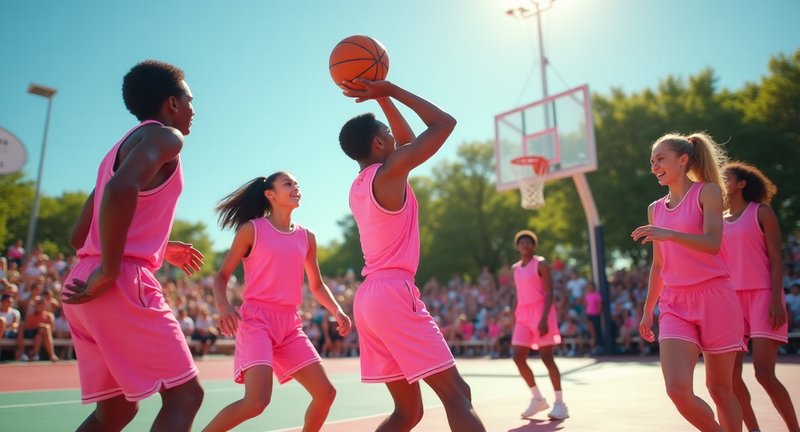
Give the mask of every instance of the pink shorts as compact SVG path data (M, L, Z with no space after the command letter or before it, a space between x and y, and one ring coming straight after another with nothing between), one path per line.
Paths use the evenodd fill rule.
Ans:
M370 274L358 289L354 301L354 316L359 335L360 357L362 381L366 383L384 383L404 379L410 384L453 367L455 363L451 352L437 325L420 298L420 293L413 281L413 274L400 270L383 270L376 273Z
M754 289L752 290L737 290L736 293L742 309L744 320L744 330L745 342L751 338L763 338L775 340L784 344L788 343L788 320L780 327L776 330L773 329L769 318L769 310L771 302L771 289ZM784 310L786 309L785 296L783 296L782 303Z
M659 302L659 341L670 339L682 340L696 344L704 353L715 354L730 352L746 351L743 335L743 324L741 307L734 291L730 286L728 280L718 278L695 285L676 287L664 287Z
M123 395L129 401L142 400L164 388L175 388L195 378L198 372L180 326L163 297L160 284L144 261L125 258L115 285L92 301L76 305L64 304L63 309L68 321L77 356L82 398L82 403L92 403ZM99 257L82 258L66 279L66 284L71 284L73 278L85 281L94 269L101 264Z
M323 361L302 329L302 321L295 306L288 306L250 302L242 305L239 312L242 319L239 323L236 335L236 346L234 356L234 379L236 383L244 384L244 373L248 368L258 365L266 365L272 367L275 374L281 384L291 380L293 374L311 364Z
M561 344L562 340L559 330L555 306L552 304L547 316L548 332L543 335L539 334L538 326L541 319L544 307L544 303L534 303L526 305L518 305L515 311L515 323L513 331L511 344L515 346L522 346L537 350L542 347L557 345Z

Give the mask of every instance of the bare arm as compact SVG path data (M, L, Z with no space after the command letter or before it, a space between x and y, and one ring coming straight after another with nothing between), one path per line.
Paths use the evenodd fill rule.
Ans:
M764 232L766 244L767 253L770 265L771 287L771 301L769 313L770 319L774 329L780 328L786 321L786 311L783 305L783 283L782 279L784 270L781 249L781 236L780 227L776 216L773 210L767 205L759 206L757 215L759 224Z
M235 236L230 249L227 253L214 279L213 288L214 296L218 311L218 325L223 334L231 336L235 336L238 325L239 315L231 306L227 297L227 289L231 274L251 249L255 236L255 231L252 223L246 223L239 228Z
M120 267L128 231L130 227L136 207L138 194L145 188L164 165L176 159L182 147L182 134L173 128L159 127L144 131L143 141L133 148L117 169L114 175L105 186L99 214L99 224L101 244L102 265L101 270L107 275L116 277Z
M389 97L377 99L377 101L387 119L390 128L396 140L398 146L409 144L416 138L416 136L407 121Z
M317 246L315 236L311 230L307 231L308 237L309 248L304 265L306 274L308 278L310 291L317 301L331 313L336 318L340 335L345 336L351 332L351 320L344 312L327 285L322 281L317 256Z
M63 296L66 303L76 304L88 302L98 297L107 289L112 286L119 272L128 231L130 227L136 207L138 194L144 189L159 172L165 164L175 161L182 147L182 136L179 131L168 127L143 127L141 141L130 150L121 162L114 175L105 186L99 214L99 226L102 264L91 273L86 281L74 279L67 286Z
M549 311L553 304L554 295L553 294L553 287L551 270L548 264L544 261L539 263L538 270L546 294L544 307L540 323L538 325L542 334L548 333L548 328L547 327Z
M76 250L80 249L84 244L90 228L93 215L94 197L94 189L87 198L77 221L73 229L70 240L70 245Z
M456 120L451 116L430 102L387 81L375 81L357 80L358 83L364 86L366 90L354 90L346 92L347 96L356 97L358 102L370 99L382 99L390 97L407 106L417 114L427 127L422 133L412 139L410 143L398 147L387 159L376 175L374 182L374 194L380 205L389 210L399 210L405 201L405 187L410 171L430 158L438 151L455 128ZM397 128L400 133L396 140L412 138L413 134L402 116L393 104L379 101L393 128Z
M656 241L672 241L693 250L714 255L718 253L721 245L722 237L722 226L723 220L722 216L723 204L721 190L716 184L708 183L703 186L700 195L700 203L703 210L703 234L690 234L653 226L651 221L648 225L639 227L632 233L632 237L643 244Z

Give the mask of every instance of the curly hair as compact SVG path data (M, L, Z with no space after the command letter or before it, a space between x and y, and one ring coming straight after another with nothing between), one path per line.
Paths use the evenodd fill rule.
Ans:
M170 64L155 60L146 60L134 66L123 78L122 92L125 105L130 112L141 121L153 118L157 116L164 102L171 96L179 97L185 92L181 84L184 79L184 71Z
M374 114L370 113L366 113L355 117L349 120L342 128L339 135L339 140L340 146L346 155L355 161L359 161L367 158L370 154L372 139L377 133L379 129L379 124Z
M742 194L745 201L750 202L756 202L766 204L770 204L777 192L777 188L773 182L761 171L754 166L745 162L737 161L726 163L722 168L722 172L728 174L733 174L737 181L746 181L745 187L742 190Z

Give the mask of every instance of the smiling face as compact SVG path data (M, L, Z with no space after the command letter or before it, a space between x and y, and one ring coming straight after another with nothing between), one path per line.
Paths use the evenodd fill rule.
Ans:
M272 185L272 189L268 189L264 192L266 197L271 203L273 208L282 207L293 209L299 207L301 197L300 188L295 178L290 174L286 173L282 173L277 176Z
M672 144L668 141L663 141L653 146L650 159L651 171L656 177L660 185L668 185L673 184L680 180L685 174L688 161L688 155L679 155L673 148Z

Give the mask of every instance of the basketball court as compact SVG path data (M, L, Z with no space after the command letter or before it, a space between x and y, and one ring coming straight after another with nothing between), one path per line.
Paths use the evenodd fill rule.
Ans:
M550 431L676 431L693 429L678 413L666 395L657 357L578 358L556 358L561 370L565 401L569 407L571 418L561 421L550 421L543 412L532 419L520 419L519 414L528 404L530 395L511 359L457 359L457 367L471 387L476 410L489 431L539 432ZM80 405L76 362L26 364L12 363L0 365L0 422L4 431L49 431L74 430L91 411L94 405ZM357 358L326 359L324 364L339 393L323 431L344 432L373 430L392 409L391 399L384 385L360 383ZM282 386L276 385L271 404L262 415L241 425L233 430L246 432L299 431L309 397L302 387L293 381ZM193 429L200 431L223 406L243 396L244 387L231 382L232 357L213 357L207 361L197 361L206 395ZM754 409L764 430L778 431L786 429L777 412L753 376L752 364L746 363L745 380L752 394ZM422 384L425 414L415 431L449 431L442 404L429 388ZM800 400L800 356L780 356L777 373L795 401ZM139 431L148 429L160 406L160 397L154 396L142 402L137 416L126 430ZM541 362L532 356L530 363L545 395L552 402L552 389ZM704 369L701 363L695 370L695 392L707 401L711 401L704 386Z

